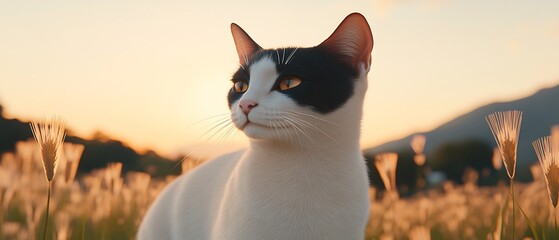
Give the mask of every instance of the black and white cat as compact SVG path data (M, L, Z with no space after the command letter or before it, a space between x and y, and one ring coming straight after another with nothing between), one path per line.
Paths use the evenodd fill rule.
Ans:
M232 77L232 87L228 95L231 119L235 126L246 134L251 141L248 149L232 153L207 162L186 175L182 176L165 189L146 214L138 233L138 239L251 240L284 239L335 239L339 240L363 239L369 213L368 180L366 167L360 148L360 131L364 97L367 87L367 74L370 70L373 41L371 30L366 20L361 14L353 13L346 17L330 37L316 47L298 48L263 49L238 25L232 23L231 28L241 66Z

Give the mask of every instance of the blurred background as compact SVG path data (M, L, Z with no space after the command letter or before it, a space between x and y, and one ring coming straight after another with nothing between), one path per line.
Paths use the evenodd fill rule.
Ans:
M466 147L473 144L486 151L485 158L490 158L494 142L483 117L493 111L515 109L526 111L520 145L519 162L529 164L536 160L528 144L536 137L548 133L552 125L559 123L558 99L559 69L559 2L555 1L496 1L416 0L346 1L287 1L259 4L249 1L208 1L196 3L181 1L154 2L150 1L56 1L10 1L0 3L0 100L2 115L0 139L2 152L13 151L16 141L28 139L31 134L25 122L54 114L62 115L67 121L72 141L97 145L87 146L80 172L103 166L112 161L122 161L126 168L161 174L175 173L173 168L145 168L155 159L176 160L188 156L205 159L245 146L247 141L242 133L225 135L207 127L216 122L210 118L227 113L226 94L230 87L229 77L239 65L229 28L231 22L239 23L262 47L313 46L324 40L348 13L358 11L366 16L372 28L375 41L369 91L366 98L362 142L364 152L370 155L383 151L411 151L409 141L417 132L427 136L426 151L428 162L449 162L453 156L440 156L445 147Z

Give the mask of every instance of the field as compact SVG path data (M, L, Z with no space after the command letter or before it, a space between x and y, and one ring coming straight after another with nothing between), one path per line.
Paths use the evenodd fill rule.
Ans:
M438 187L422 191L408 198L399 198L396 193L370 188L371 200L370 222L366 230L366 239L441 239L511 239L513 229L511 225L512 210L507 181L495 187L477 187L476 182L478 176L476 172L469 172L466 177L466 184L460 186L447 182ZM46 239L134 239L137 230L143 215L159 193L173 178L152 180L146 173L130 172L122 176L120 164L112 164L103 169L73 180L71 157L60 158L57 174L52 181L52 191ZM34 147L35 141L17 143L17 152L3 154L0 166L0 182L1 218L0 239L43 239L43 231L47 198L47 183L38 151ZM539 238L554 239L553 212L540 166L534 166L531 170L536 180L527 184L516 184L516 200L535 227ZM514 230L516 238L533 237L526 218L517 210ZM195 167L195 162L185 160L182 171L186 172ZM72 149L77 147L66 143L64 149ZM517 169L523 171L528 169Z

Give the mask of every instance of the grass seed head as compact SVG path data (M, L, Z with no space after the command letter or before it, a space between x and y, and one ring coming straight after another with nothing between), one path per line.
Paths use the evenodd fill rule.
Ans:
M30 124L32 132L40 151L44 170L47 181L51 182L55 175L62 145L65 137L64 120L60 117L53 117L49 120L45 120L37 122L33 122Z
M553 139L549 136L547 136L536 140L532 143L543 171L545 178L549 196L553 207L557 206L559 195L559 153L553 145L554 143Z
M509 173L510 178L513 178L515 174L516 162L516 152L517 142L514 142L510 140L504 140L501 145L501 151L502 159Z
M65 170L64 173L64 181L66 184L70 184L74 181L77 171L80 160L84 150L84 145L80 144L66 143L64 143L64 153L66 164Z
M547 173L545 175L548 182L548 189L550 197L551 200L554 207L556 207L558 202L559 190L559 166L556 162L550 165L550 166Z
M396 170L398 155L395 153L383 153L375 156L375 165L382 179L387 190L390 191L395 190L396 182Z
M500 151L502 159L508 174L509 178L513 179L515 175L518 139L522 120L522 111L513 110L512 111L496 112L488 115L486 119Z

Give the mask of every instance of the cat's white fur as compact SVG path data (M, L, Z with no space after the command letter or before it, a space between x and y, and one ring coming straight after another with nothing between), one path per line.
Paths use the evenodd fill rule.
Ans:
M327 114L318 114L309 108L299 106L292 100L279 92L270 90L277 76L275 65L270 58L265 57L250 66L250 87L240 100L247 99L259 103L247 116L240 109L238 101L232 104L231 117L234 124L250 138L250 148L232 153L207 162L189 173L180 177L166 188L149 210L141 225L138 235L139 239L252 240L269 239L363 239L369 212L368 181L366 166L361 153L359 140L363 101L367 87L367 77L370 61L359 61L360 75L355 81L355 91L351 98L340 108Z

